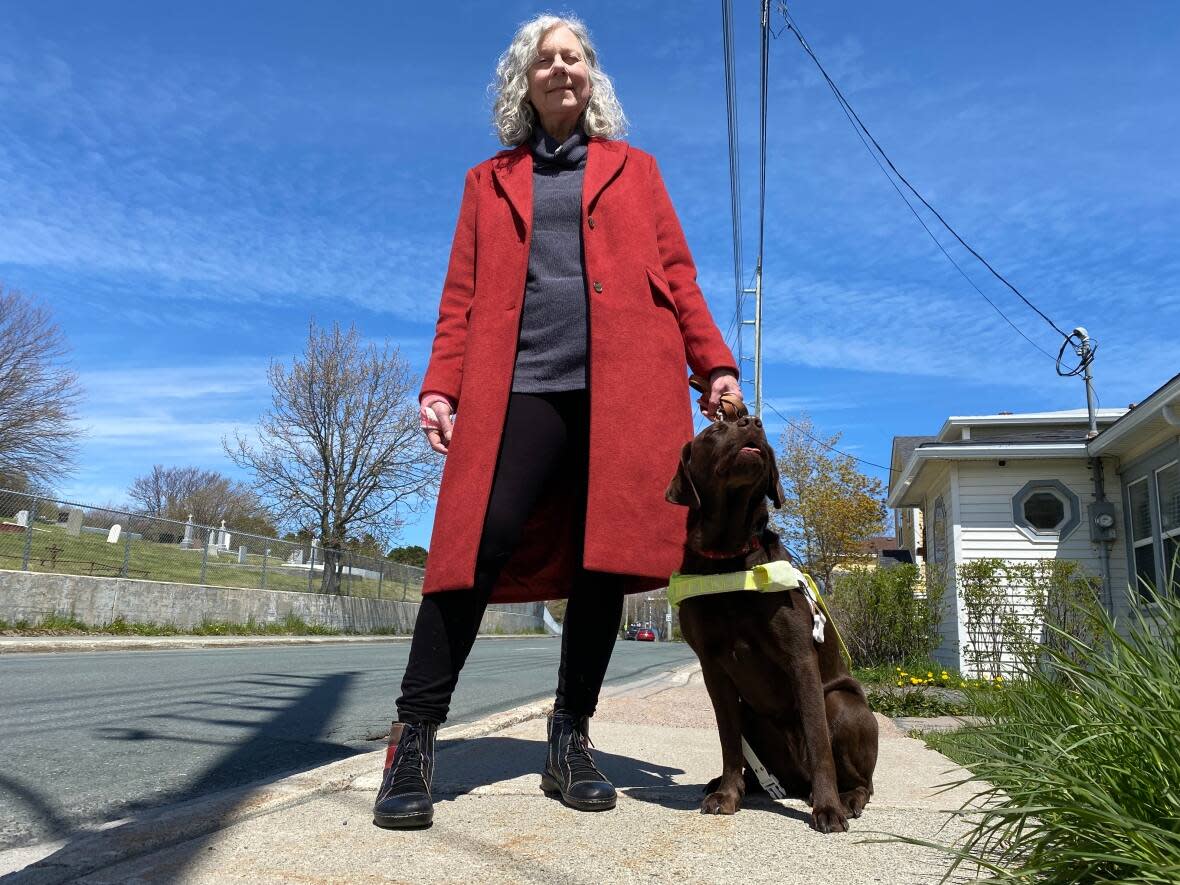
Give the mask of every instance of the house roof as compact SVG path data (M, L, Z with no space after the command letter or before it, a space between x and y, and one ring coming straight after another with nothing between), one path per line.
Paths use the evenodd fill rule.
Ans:
M1093 456L1120 456L1145 436L1180 436L1180 374L1177 374L1154 391L1143 401L1125 413L1120 419L1101 431L1088 445L1089 453Z
M952 416L946 419L937 436L938 440L947 442L961 437L963 427L1000 427L1012 428L1027 426L1078 425L1084 427L1088 422L1088 413L1086 409L1026 413L961 416ZM1097 409L1095 414L1098 424L1112 424L1125 414L1126 409Z
M978 446L984 444L997 444L1076 442L1084 443L1087 439L1087 429L1083 427L1054 429L1049 427L1023 431L1016 428L1002 436L990 436L985 439L963 439L959 438L923 444L920 448L931 446L947 447L966 446Z
M938 437L926 435L927 436L896 436L893 438L888 487L891 492L896 479L901 473L911 457L914 450L922 444L935 441Z
M1088 412L1084 409L1049 412L968 416L952 416L945 421L936 438L895 437L887 506L894 507L915 506L922 468L926 461L949 460L1085 458L1131 454L1156 440L1180 437L1180 373L1154 391L1141 403L1130 409L1096 409L1096 419L1100 429L1097 436L1088 440ZM989 427L987 438L964 438L964 428Z

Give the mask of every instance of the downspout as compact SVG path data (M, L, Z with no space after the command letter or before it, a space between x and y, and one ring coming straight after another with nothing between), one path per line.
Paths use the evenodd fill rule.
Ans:
M1102 595L1107 612L1112 616L1115 614L1110 559L1112 541L1099 540L1099 556L1102 585ZM1095 504L1102 505L1107 502L1104 489L1104 478L1102 461L1100 457L1092 457L1091 462Z

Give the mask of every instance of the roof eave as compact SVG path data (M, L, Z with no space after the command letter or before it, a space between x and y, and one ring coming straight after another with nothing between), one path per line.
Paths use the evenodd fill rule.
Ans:
M926 446L916 449L904 468L897 485L887 498L886 505L891 508L914 506L905 504L906 494L920 474L923 464L927 461L945 461L1011 459L1016 460L1088 457L1086 442L1069 443L982 443L978 445L952 445Z
M1142 404L1128 414L1122 419L1103 431L1088 443L1088 451L1094 457L1100 456L1135 432L1140 426L1158 416L1171 425L1180 427L1180 376L1179 374L1148 399L1156 399L1156 402Z

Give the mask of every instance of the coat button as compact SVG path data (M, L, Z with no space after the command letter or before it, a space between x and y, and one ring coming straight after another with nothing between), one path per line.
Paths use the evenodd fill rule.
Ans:
M596 293L600 293L604 290L601 282L595 281L593 284L593 288Z
M594 229L596 225L595 219L592 216L587 219L587 223L590 229Z

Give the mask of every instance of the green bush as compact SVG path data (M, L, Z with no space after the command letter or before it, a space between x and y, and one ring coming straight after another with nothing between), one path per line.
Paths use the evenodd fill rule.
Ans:
M1006 561L992 557L963 563L957 571L967 638L964 654L968 664L979 675L994 677L1039 656L1043 649L1051 647L1060 652L1070 653L1077 643L1060 641L1059 636L1066 635L1086 646L1102 643L1104 635L1096 579L1088 576L1077 561L1047 559L1034 562Z
M836 577L832 591L825 599L838 628L857 667L873 667L930 657L940 640L938 632L945 584L940 580L924 581L918 567L901 564L890 568L869 569L856 567Z
M984 723L950 734L931 737L930 744L970 768L980 794L960 812L973 826L964 839L950 847L956 858L947 879L962 865L976 863L1007 883L1064 883L1103 882L1174 883L1180 881L1180 636L1180 603L1173 597L1160 597L1156 609L1137 609L1122 637L1104 611L1086 614L1105 641L1094 643L1050 625L1052 640L1041 647L1039 655L1024 662L1019 678L974 705Z

